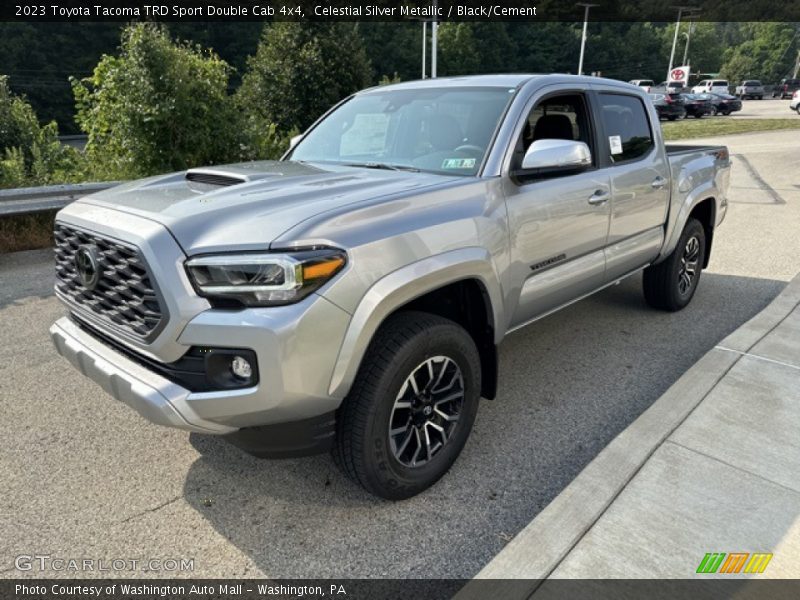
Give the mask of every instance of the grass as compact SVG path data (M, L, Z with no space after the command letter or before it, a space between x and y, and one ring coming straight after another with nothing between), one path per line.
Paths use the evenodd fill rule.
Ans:
M669 141L753 132L793 129L800 129L800 116L792 118L760 119L732 119L728 117L719 117L698 119L690 118L679 121L661 123L665 139Z
M0 253L6 253L32 249L52 247L53 243L52 230L55 211L50 211L35 214L4 217L0 218Z

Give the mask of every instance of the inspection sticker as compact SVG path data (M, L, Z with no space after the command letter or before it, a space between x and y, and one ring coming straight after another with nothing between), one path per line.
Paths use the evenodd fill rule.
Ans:
M442 164L442 169L469 169L474 168L476 162L476 158L452 158L448 159L445 159Z
M623 152L622 142L621 141L621 137L617 135L618 136L609 136L610 151L612 155L619 154Z

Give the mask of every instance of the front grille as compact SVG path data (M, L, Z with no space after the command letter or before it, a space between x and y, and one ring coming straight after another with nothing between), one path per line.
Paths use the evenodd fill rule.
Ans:
M160 331L165 322L165 315L160 303L157 292L144 261L136 248L95 234L56 223L55 228L56 290L76 308L138 338L149 341ZM96 259L99 276L92 289L85 286L76 266L76 255L81 248L89 249Z

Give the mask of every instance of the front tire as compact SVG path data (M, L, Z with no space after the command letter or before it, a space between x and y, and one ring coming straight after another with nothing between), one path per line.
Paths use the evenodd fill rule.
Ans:
M394 314L381 326L371 342L350 393L339 410L336 439L333 453L335 462L352 479L371 493L390 500L400 500L416 495L436 483L452 466L466 443L477 413L481 384L480 356L474 342L466 330L450 320L426 313L409 311Z
M687 223L675 249L664 261L645 269L643 279L645 301L653 308L674 312L685 308L691 300L697 288L705 258L706 246L705 230L698 220L690 218Z

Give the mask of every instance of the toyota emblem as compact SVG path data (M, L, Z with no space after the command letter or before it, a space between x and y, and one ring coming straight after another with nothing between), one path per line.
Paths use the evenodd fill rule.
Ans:
M100 276L100 272L97 255L97 248L93 245L85 245L79 247L75 255L74 262L77 274L80 281L85 288L92 290L97 286Z

